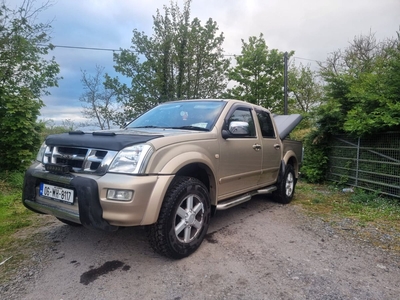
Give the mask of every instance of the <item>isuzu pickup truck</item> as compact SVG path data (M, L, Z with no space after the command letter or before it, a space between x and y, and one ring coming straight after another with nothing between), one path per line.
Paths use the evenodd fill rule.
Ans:
M119 227L146 226L150 243L156 252L172 258L183 258L194 252L201 244L207 232L211 215L218 210L223 210L250 200L254 195L272 193L275 200L285 204L292 200L302 158L302 144L285 138L301 119L300 115L273 116L265 108L236 100L183 100L163 103L150 110L127 125L124 129L88 132L76 131L48 136L40 149L36 160L26 172L23 191L23 202L26 207L38 213L50 214L67 224L115 232Z

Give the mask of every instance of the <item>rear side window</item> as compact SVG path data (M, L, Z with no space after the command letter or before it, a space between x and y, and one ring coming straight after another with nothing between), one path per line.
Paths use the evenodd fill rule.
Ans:
M261 128L262 136L265 138L275 138L275 133L272 122L271 117L269 113L264 111L256 111L258 120Z

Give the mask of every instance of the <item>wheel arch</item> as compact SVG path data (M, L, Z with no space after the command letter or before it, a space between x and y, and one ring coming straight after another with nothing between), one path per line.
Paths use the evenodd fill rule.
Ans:
M216 206L216 195L217 193L216 188L217 186L212 164L208 157L196 152L192 152L179 155L175 157L166 164L160 173L159 178L150 198L144 215L141 224L144 225L148 225L156 222L158 218L164 198L175 177L178 176L186 176L195 178L202 182L208 190L212 207ZM167 174L164 176L160 175L162 174Z
M292 165L293 168L295 173L295 177L298 178L299 176L299 165L298 160L294 151L290 150L284 156L282 160L282 162L285 166L289 164ZM284 169L283 170L284 172Z
M215 176L210 167L203 163L200 162L196 163L191 163L181 168L174 176L186 176L195 178L202 182L206 187L209 193L211 202L212 205L216 205L216 181Z

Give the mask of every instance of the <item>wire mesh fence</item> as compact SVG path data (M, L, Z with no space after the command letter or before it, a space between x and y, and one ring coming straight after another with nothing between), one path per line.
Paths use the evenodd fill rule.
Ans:
M338 135L333 137L331 143L331 148L329 156L329 168L327 176L328 179L339 183L357 187L372 191L377 191L390 196L400 198L400 132L388 132L369 136L365 138L354 138L344 135Z

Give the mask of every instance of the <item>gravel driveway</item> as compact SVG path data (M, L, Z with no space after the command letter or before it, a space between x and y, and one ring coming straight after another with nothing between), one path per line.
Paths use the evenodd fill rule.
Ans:
M111 234L66 226L47 216L47 228L39 234L43 239L43 245L30 253L30 265L18 271L16 276L9 282L0 286L1 299L193 299L400 299L400 258L395 253L381 250L359 240L349 232L335 230L326 222L306 216L297 205L282 206L260 196L245 204L226 211L219 211L211 221L208 235L199 250L189 257L178 261L167 259L154 253L148 244L145 231L141 228L124 229Z

